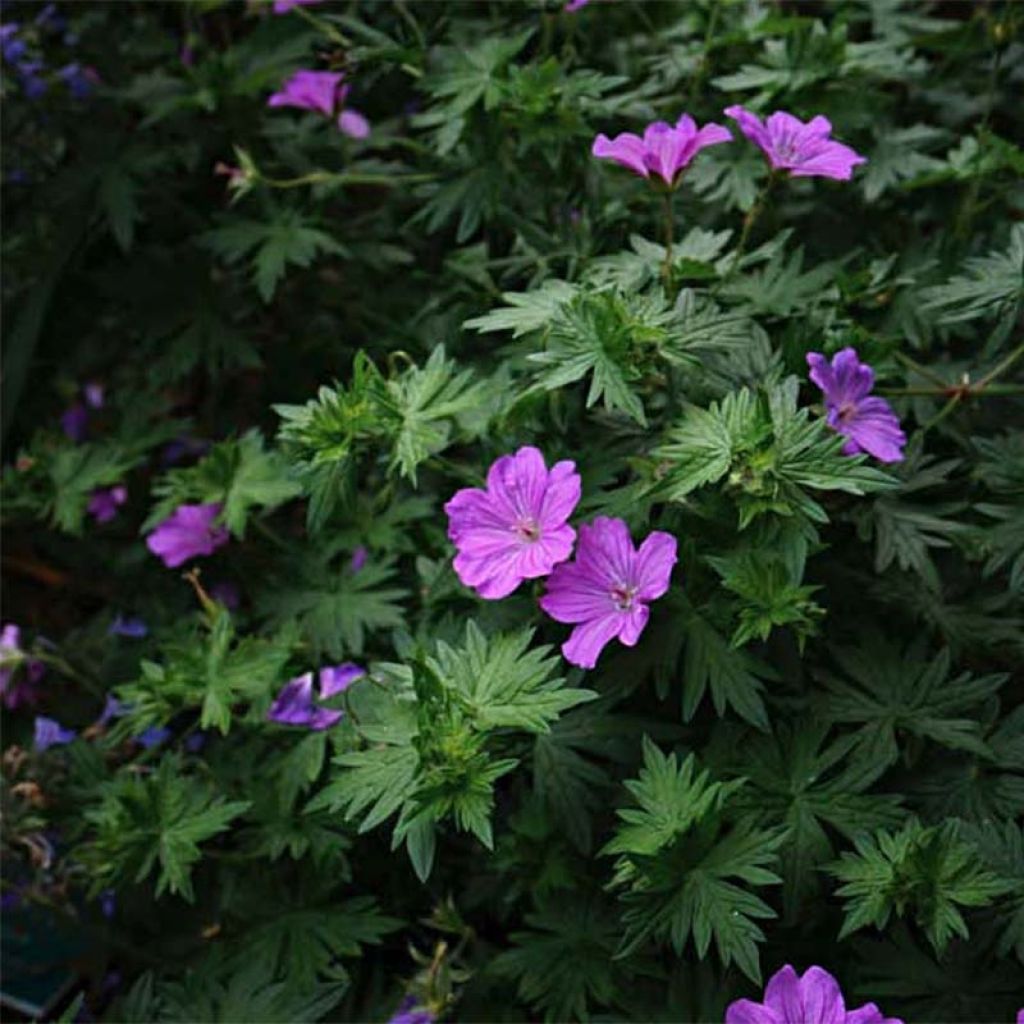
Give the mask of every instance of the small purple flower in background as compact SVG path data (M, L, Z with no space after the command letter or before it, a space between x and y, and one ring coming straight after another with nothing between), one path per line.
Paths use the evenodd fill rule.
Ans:
M45 31L58 32L62 31L66 26L66 19L57 12L56 4L48 2L34 19L36 26Z
M108 635L139 639L146 637L148 633L148 628L144 620L140 617L126 616L118 613L113 620L107 630Z
M111 920L116 912L116 895L113 889L107 889L100 893L99 900L100 910L104 917Z
M83 387L82 392L86 405L90 408L96 410L104 407L105 402L105 390L103 385L94 381L88 383Z
M832 126L828 119L820 115L805 123L787 112L776 111L763 122L754 114L737 104L725 109L724 113L737 122L743 134L761 148L771 168L788 171L791 176L818 176L841 180L850 180L853 167L866 162L866 158L858 154L851 148L829 138Z
M354 110L342 108L350 90L348 85L342 84L344 76L341 72L298 70L287 80L281 90L271 95L268 100L268 107L291 107L319 112L327 117L333 117L338 112L337 125L342 132L356 139L366 138L370 133L370 124L363 115Z
M191 68L195 63L195 55L194 50L190 45L186 44L181 47L179 54L179 62L185 67Z
M811 352L806 356L810 371L810 378L824 393L828 425L848 438L842 450L846 454L868 453L883 462L898 462L904 459L902 448L907 443L898 418L886 399L868 396L874 384L874 373L868 364L860 363L855 348L847 347L838 352L830 363L824 355Z
M576 625L569 639L561 648L567 661L584 668L593 668L604 646L615 637L626 646L634 646L645 627L649 616L648 602L659 598L668 590L671 573L677 559L677 539L666 533L654 530L635 551L626 523L620 519L598 517L590 524L581 526L575 561L556 566L547 582L547 590L540 602L542 609L557 621Z
M151 552L160 557L168 568L174 568L194 557L210 555L230 539L226 527L213 525L223 506L218 503L203 504L185 504L178 507L173 514L159 524L147 538L146 543Z
M570 0L564 5L563 10L568 13L574 13L586 6L591 0Z
M20 645L21 641L21 628L14 624L6 624L0 632L0 692L4 706L12 710L22 705L35 703L38 698L37 685L45 673L45 664L38 660L27 657ZM15 678L18 669L23 663L25 667L24 674L19 678Z
M418 1004L416 997L412 995L406 995L387 1024L433 1024L435 1016L431 1010Z
M359 545L353 550L349 564L349 569L352 574L356 574L366 565L369 555L368 549L364 545Z
M206 731L200 731L186 735L183 742L183 745L186 751L194 754L200 752L204 747L208 738Z
M313 690L313 673L309 672L291 680L283 687L268 712L267 719L283 724L296 725L319 731L335 725L344 715L343 710L320 707L315 704ZM344 691L357 679L365 675L365 670L351 663L346 663L338 666L322 668L319 673L319 699L324 700Z
M566 523L581 497L581 480L572 461L559 461L548 471L542 454L536 447L526 446L495 461L488 473L486 489L470 488L459 490L444 507L449 519L448 535L458 550L453 566L462 584L474 588L481 597L498 600L512 593L523 580L547 576L555 565L570 557L576 532Z
M0 47L4 60L10 63L15 63L25 54L27 46L24 40L17 37L19 23L10 23L0 26Z
M97 83L97 77L95 71L90 74L90 69L83 69L79 63L75 62L58 69L57 75L65 84L74 99L83 100L90 97Z
M123 715L128 709L117 697L112 694L108 694L105 700L105 704L100 716L97 720L96 725L100 727L106 727L114 719Z
M642 138L632 133L623 133L610 140L604 133L597 136L592 147L592 155L602 159L610 159L646 178L655 173L670 186L677 184L680 175L701 149L732 140L732 134L719 124L710 123L699 129L691 116L684 113L674 127L665 122L655 122L647 127Z
M145 749L151 749L161 744L171 737L172 734L170 729L159 726L151 726L133 738Z
M26 98L32 100L39 99L47 91L47 82L39 75L44 66L42 62L38 60L20 61L16 66L21 79L21 86Z
M87 509L97 522L104 523L111 521L117 516L118 509L127 501L127 491L123 484L108 488L101 488L93 491L88 502Z
M42 716L37 716L34 725L34 748L40 752L44 751L55 745L64 745L73 741L77 735L74 730L63 728L56 720Z
M745 999L733 1002L726 1011L725 1024L903 1024L899 1019L885 1017L874 1003L868 1003L856 1010L848 1011L836 979L821 967L813 966L800 977L791 965L786 965L769 980L762 1004Z
M176 439L168 443L161 452L161 464L166 465L174 465L186 458L194 458L202 455L210 448L210 443L202 439L184 437Z
M209 596L230 611L236 610L241 605L241 595L238 587L230 581L218 581L209 588Z
M323 0L274 0L273 7L273 13L277 15L288 13L294 9L301 6L311 6L323 2Z
M86 439L88 432L88 411L83 403L75 401L62 415L60 421L62 430L68 438L77 443L81 443Z

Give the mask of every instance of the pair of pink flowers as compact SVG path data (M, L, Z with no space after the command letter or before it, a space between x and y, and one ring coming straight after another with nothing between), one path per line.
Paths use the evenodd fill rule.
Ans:
M820 114L806 124L788 112L776 111L763 122L755 115L741 106L735 105L725 109L724 113L736 121L743 134L760 148L772 170L783 170L795 177L817 176L849 181L854 166L867 161L849 147L830 138L832 124ZM689 114L684 113L675 126L662 122L651 123L641 137L631 133L623 133L610 140L605 134L599 134L592 145L592 154L599 158L610 159L646 178L655 173L671 188L677 185L683 172L703 148L733 140L731 132L721 125L710 123L700 128Z
M461 581L486 599L500 599L512 593L523 580L548 577L546 592L539 604L554 620L576 627L561 650L569 662L592 669L605 645L615 638L627 646L635 645L649 618L648 603L666 593L677 556L676 538L654 530L636 550L624 520L600 516L580 527L575 560L569 562L577 532L567 523L581 496L581 480L572 461L560 461L548 470L540 450L526 445L513 454L500 457L489 469L486 489L468 488L458 491L444 507L449 519L448 535L458 550L453 566Z

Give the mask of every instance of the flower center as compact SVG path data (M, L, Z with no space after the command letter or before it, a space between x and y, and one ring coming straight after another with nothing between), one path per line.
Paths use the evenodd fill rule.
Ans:
M838 421L846 426L856 413L857 409L856 403L852 401L845 401L840 404L838 411Z
M533 543L539 540L541 533L540 527L534 518L525 517L517 520L512 529L518 538L525 543Z
M632 608L637 591L637 587L629 585L625 583L619 583L611 588L611 596L617 608L621 611L627 611Z

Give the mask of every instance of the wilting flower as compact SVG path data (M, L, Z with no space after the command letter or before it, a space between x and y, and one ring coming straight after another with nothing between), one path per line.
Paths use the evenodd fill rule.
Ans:
M21 705L34 703L37 699L36 686L45 673L45 663L28 657L20 646L21 638L20 627L14 624L6 624L0 632L0 692L4 705L11 710ZM23 663L25 667L24 675L19 678L15 678L18 669Z
M776 111L763 122L754 114L738 104L725 109L724 113L736 121L744 135L761 148L772 169L786 170L793 176L818 176L841 180L850 180L854 166L865 163L866 159L847 146L829 138L832 126L828 119L819 114L806 124L788 112Z
M147 547L170 568L176 567L193 557L210 555L229 540L228 530L222 526L215 526L214 522L222 509L219 503L203 504L185 504L178 507L171 516L161 522L147 538Z
M273 7L273 13L278 15L287 13L300 6L309 6L321 3L324 0L274 0Z
M766 988L763 1003L758 1003L745 999L733 1002L727 1009L725 1024L903 1024L899 1019L885 1017L873 1002L852 1011L847 1011L837 980L821 967L813 966L800 977L791 965L786 965L770 979Z
M431 1010L418 1004L416 997L412 995L406 995L387 1024L433 1024L435 1016Z
M148 636L148 628L144 620L139 617L127 616L118 613L113 620L107 630L108 635L119 636L136 639L140 639Z
M632 133L623 133L610 140L603 134L598 135L592 146L592 153L595 157L613 160L647 179L651 173L657 174L670 186L676 185L680 174L703 148L732 140L732 134L719 124L710 123L699 129L691 116L684 113L674 127L665 122L654 122L647 127L642 138Z
M488 473L486 490L475 488L460 489L444 507L449 519L448 535L458 549L453 565L462 583L477 590L481 598L501 599L514 591L523 580L546 576L554 566L570 556L576 532L566 523L581 497L581 482L573 461L559 461L548 471L541 451L528 445L495 461Z
M620 519L599 517L590 524L581 526L575 561L557 566L547 581L547 590L540 603L544 611L559 622L575 624L575 629L561 649L567 660L580 667L593 668L604 646L615 637L626 646L634 646L646 625L649 615L647 603L660 597L667 591L672 570L677 558L677 539L666 533L654 530L635 551L626 523Z
M343 716L344 711L317 706L314 700L312 671L291 680L283 687L268 712L268 720L286 724L303 726L313 730L324 730L336 724ZM319 673L319 700L325 700L344 691L356 680L365 675L365 670L351 662L336 666L322 668Z
M830 364L824 355L812 352L807 354L811 380L820 387L824 395L828 425L848 438L842 450L846 454L866 452L883 462L901 462L906 438L900 426L898 417L884 398L868 396L874 384L874 373L869 365L860 363L855 348L847 347L837 353Z
M369 123L363 115L351 109L341 109L350 90L349 86L343 83L343 72L298 70L288 79L281 90L271 95L267 102L270 107L292 107L319 112L328 118L338 113L337 125L342 132L355 138L364 138L369 135L370 129Z
M87 509L97 522L104 523L108 522L115 518L119 507L127 501L127 489L122 485L117 485L113 487L97 489L92 492L88 502Z
M74 730L64 728L54 719L38 715L35 720L34 731L34 746L36 750L42 752L56 745L64 745L73 741L77 735Z

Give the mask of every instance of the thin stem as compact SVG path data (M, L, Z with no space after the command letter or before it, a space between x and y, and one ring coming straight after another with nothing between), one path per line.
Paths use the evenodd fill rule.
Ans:
M708 21L702 46L702 58L692 80L687 102L687 109L692 108L696 96L709 65L708 53L712 37L716 26L721 5L721 0L713 0L711 11Z
M435 176L428 174L396 175L381 175L366 173L336 173L324 171L316 171L293 179L275 179L261 176L260 180L272 188L286 189L324 182L331 182L337 185L378 185L386 187L395 187L406 184L430 180Z
M1024 394L1024 385L1002 385L998 384L981 386L977 384L968 386L947 385L941 388L912 387L904 388L887 388L879 389L878 394L889 396L948 396L953 394L970 395L974 396L982 394L989 395L1017 395Z
M778 176L774 170L772 170L756 199L754 204L745 216L739 241L732 260L725 274L719 282L719 286L733 276L744 253L753 228L763 211L770 193Z
M662 267L662 275L664 280L666 291L671 291L673 245L674 233L674 217L672 201L673 193L670 189L663 194L664 208L665 255Z
M986 389L990 382L994 380L1000 376L1024 354L1024 343L1012 352L974 386L978 390Z
M329 39L345 49L350 45L347 37L327 22L315 15L303 6L299 5L291 9L303 17L311 24L320 31L327 35Z
M947 383L943 378L933 371L912 359L901 352L895 352L896 358L905 365L940 387L944 389L948 387Z

